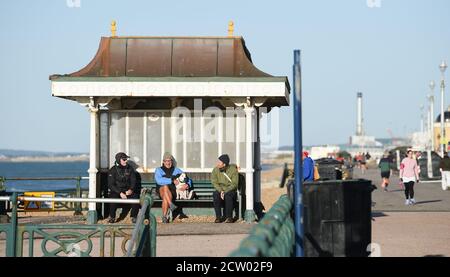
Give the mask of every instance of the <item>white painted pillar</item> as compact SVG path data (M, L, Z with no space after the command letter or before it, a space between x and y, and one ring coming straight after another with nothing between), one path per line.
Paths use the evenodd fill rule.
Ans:
M248 102L244 108L246 115L246 172L246 201L245 222L254 222L256 218L254 210L254 182L253 177L254 170L253 165L254 157L254 153L253 149L254 145L254 123L255 109L252 103L248 103L251 101L246 101Z
M90 163L88 171L89 175L89 198L96 198L97 190L97 174L98 170L97 168L98 146L98 106L96 105L93 97L90 97L89 109L90 115ZM88 220L89 224L94 224L98 222L97 221L96 203L89 203Z

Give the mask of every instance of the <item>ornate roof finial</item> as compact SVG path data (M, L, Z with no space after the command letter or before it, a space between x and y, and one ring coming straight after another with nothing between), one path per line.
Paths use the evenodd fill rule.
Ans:
M233 36L234 28L234 23L231 19L228 24L228 35L229 37Z
M112 37L116 37L116 30L117 30L116 26L116 22L114 19L111 23L111 35Z

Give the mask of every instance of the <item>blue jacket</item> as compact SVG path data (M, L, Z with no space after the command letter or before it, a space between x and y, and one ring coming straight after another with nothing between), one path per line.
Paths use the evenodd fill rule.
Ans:
M314 162L311 157L306 157L303 161L303 180L306 181L314 181Z
M172 179L171 178L163 177L165 176L165 172L160 168L162 167L158 167L155 171L155 180L157 184L157 185L164 186L169 185L172 183ZM175 168L172 174L173 179L174 178L178 176L184 172L179 168ZM187 180L187 185L188 183L189 187L192 187L192 181L189 177Z

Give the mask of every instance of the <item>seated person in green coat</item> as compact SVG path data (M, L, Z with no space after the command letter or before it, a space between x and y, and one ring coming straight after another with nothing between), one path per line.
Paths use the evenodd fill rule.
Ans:
M224 221L227 223L233 223L234 221L232 216L234 208L235 203L237 198L237 193L238 183L239 177L237 167L236 165L230 165L230 159L228 155L224 154L219 157L217 163L216 167L213 169L211 177L211 182L215 189L213 193L213 199L215 212L216 216L215 223L220 223ZM222 209L225 209L223 214Z

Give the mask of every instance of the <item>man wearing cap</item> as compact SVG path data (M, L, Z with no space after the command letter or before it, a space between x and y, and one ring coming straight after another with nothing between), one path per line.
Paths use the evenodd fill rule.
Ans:
M304 150L302 158L303 160L303 181L314 181L314 162L310 156L309 158L309 154L306 150L305 152Z
M179 219L188 217L182 212L182 208L175 205L176 193L176 187L179 183L178 178L183 172L181 169L175 166L175 159L170 153L166 152L163 156L163 162L161 167L155 169L155 181L157 185L157 189L160 196L162 200L162 223L169 223L170 217L174 218L179 215ZM192 182L189 178L183 189L188 191L192 186Z
M109 170L108 177L108 186L110 190L109 198L134 199L139 199L139 192L137 192L136 170L127 163L129 156L122 152L118 152L115 157L115 165ZM118 203L110 203L110 217L108 221L110 223L116 222L116 211L119 205ZM140 205L138 204L131 204L131 214L132 222L136 224L136 219L139 211ZM121 215L121 218L125 217L127 215Z
M213 193L213 199L215 212L216 216L215 223L219 223L225 221L226 223L230 223L234 222L232 215L236 201L237 197L237 193L238 183L239 177L237 167L236 165L230 165L230 159L228 155L224 154L219 157L217 163L216 167L213 169L211 177L211 182L215 189ZM222 208L224 205L224 215L222 212Z

